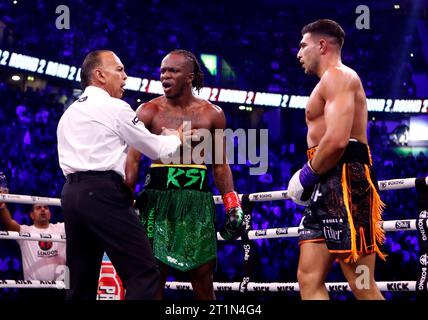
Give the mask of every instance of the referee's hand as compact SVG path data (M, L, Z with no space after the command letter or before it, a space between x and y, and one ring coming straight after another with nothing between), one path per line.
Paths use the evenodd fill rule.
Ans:
M181 141L183 146L184 145L188 145L190 146L193 134L194 135L196 135L197 129L190 129L189 126L185 126L185 124L181 124L175 131L175 129L171 129L164 127L162 127L162 135L176 135Z

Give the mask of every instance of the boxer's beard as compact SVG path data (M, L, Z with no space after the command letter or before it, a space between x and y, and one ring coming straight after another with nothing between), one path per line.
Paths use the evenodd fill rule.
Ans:
M319 65L319 61L314 60L311 64L308 64L308 66L306 70L306 74L309 75L316 75L317 73L317 72Z
M168 99L173 99L181 97L183 95L185 88L185 84L175 84L171 90L172 92L167 95L165 93L165 97Z

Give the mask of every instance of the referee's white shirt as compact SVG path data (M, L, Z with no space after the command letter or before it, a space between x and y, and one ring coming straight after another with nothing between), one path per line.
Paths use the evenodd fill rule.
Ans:
M138 118L130 106L125 101L112 97L100 87L88 86L79 99L72 104L64 113L59 122L57 130L59 164L65 176L71 173L83 171L102 171L113 170L125 178L125 164L128 146L132 146L145 155L152 159L157 159L171 157L182 143L176 135L164 136L152 134Z

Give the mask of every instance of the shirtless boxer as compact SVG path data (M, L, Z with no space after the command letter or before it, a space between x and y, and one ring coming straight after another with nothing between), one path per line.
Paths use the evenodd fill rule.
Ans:
M207 187L206 165L185 164L180 160L178 165L164 165L161 160L153 162L146 178L144 191L137 196L137 206L141 215L141 220L147 231L148 237L152 242L154 254L161 266L161 284L156 298L162 298L164 285L166 281L168 266L189 273L196 299L215 299L213 284L213 271L215 266L216 254L215 208L212 196ZM166 55L161 64L160 77L164 91L164 95L141 105L137 111L137 116L152 133L161 133L163 128L177 128L185 121L190 121L192 129L209 129L214 136L215 129L224 129L226 125L225 116L221 108L193 94L193 88L199 90L202 86L202 75L199 63L193 54L184 50L175 50ZM214 181L223 198L227 215L226 224L219 232L226 240L238 238L244 229L243 214L238 196L234 189L232 173L226 160L225 143L223 143L223 160L221 164L213 164ZM126 182L134 190L138 174L138 167L141 156L136 150L131 149L128 154L126 169Z
M321 19L307 25L302 29L302 38L297 56L306 74L316 74L320 79L310 96L306 109L308 161L301 170L297 171L289 182L288 195L298 204L306 205L299 241L300 247L300 255L297 275L302 299L329 299L325 284L325 279L334 261L338 259L342 270L354 294L357 299L383 299L374 279L376 253L384 258L378 246L384 242L384 232L379 224L384 205L379 196L366 135L368 113L365 93L361 82L356 72L341 62L341 49L343 45L345 34L340 25L333 20ZM356 273L358 266L366 266L368 271L369 286L356 282L360 274Z

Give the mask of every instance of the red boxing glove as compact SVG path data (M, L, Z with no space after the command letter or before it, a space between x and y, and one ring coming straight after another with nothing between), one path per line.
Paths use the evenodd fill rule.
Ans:
M230 209L237 207L241 207L241 205L238 194L234 191L231 191L231 192L224 194L223 197L222 197L226 213L227 213L231 210Z
M223 195L223 201L227 215L225 224L219 231L222 238L226 240L233 240L239 238L245 230L246 226L243 222L244 215L242 210L240 201L238 195L235 191L233 191Z

